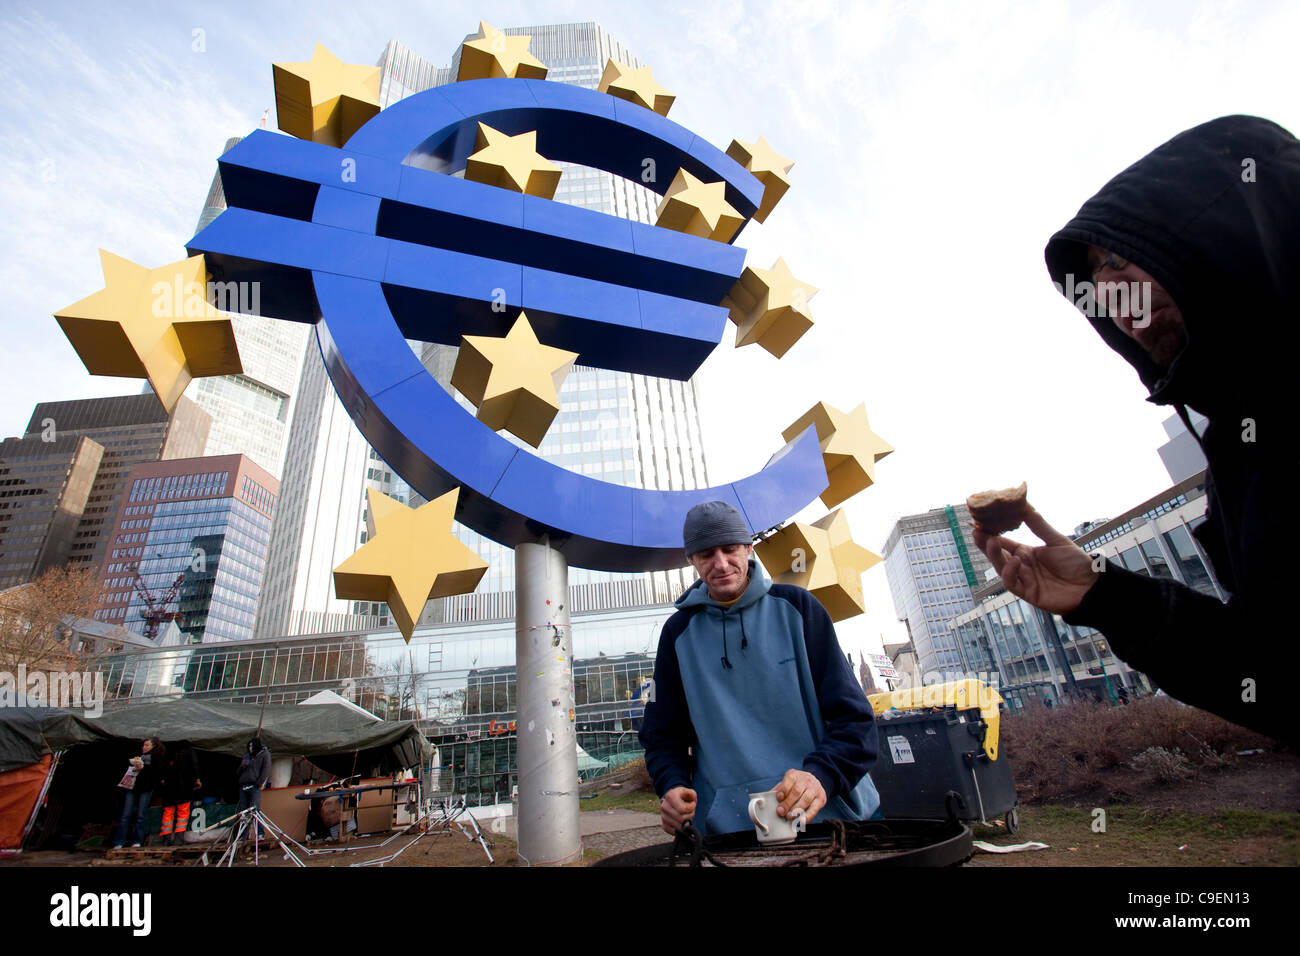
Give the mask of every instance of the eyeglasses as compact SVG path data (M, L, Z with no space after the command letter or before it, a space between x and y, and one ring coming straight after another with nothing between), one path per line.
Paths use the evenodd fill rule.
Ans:
M1092 275L1094 280L1104 267L1117 271L1121 270L1128 265L1128 260L1111 252L1105 252L1104 256L1101 261L1092 267Z

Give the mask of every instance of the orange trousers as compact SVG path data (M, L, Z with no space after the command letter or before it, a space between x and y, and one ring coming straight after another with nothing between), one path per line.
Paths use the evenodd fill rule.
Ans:
M165 807L162 815L160 835L165 836L184 833L188 827L191 805L188 801L181 804Z

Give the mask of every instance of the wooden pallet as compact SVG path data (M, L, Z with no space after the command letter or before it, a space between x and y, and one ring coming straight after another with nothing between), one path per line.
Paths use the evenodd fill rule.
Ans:
M220 846L224 849L224 841L182 844L174 846L152 846L133 848L109 849L105 851L101 860L95 862L116 864L135 861L154 863L171 863L188 862ZM259 850L273 850L277 845L275 841L268 837L263 837L259 843ZM241 842L240 853L252 853L252 841L245 840Z

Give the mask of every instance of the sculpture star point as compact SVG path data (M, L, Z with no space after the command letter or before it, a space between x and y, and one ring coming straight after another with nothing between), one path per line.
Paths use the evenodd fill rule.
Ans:
M727 150L727 155L736 160L764 184L764 195L759 208L753 217L757 222L763 223L776 205L788 190L790 185L788 174L794 163L774 150L761 135L754 144L734 139Z
M865 602L861 582L862 574L882 559L852 540L847 518L842 510L837 510L810 524L794 522L755 545L760 558L777 583L793 584L808 590L825 606L833 621L837 622L865 612Z
M545 80L549 68L528 51L532 35L508 35L480 20L478 34L462 44L456 82L479 79L502 78L519 78Z
M474 151L467 159L465 171L466 179L549 199L553 198L563 170L536 152L537 131L529 131L512 136L479 122Z
M792 441L810 425L815 425L828 477L828 487L820 497L826 507L834 507L875 482L875 463L895 450L871 430L864 403L847 414L824 402L816 405L783 432L786 441Z
M744 219L726 200L726 186L725 182L705 183L683 168L678 170L657 209L656 225L721 242L729 242L744 223Z
M820 290L794 276L782 258L778 258L771 268L766 270L747 267L722 304L729 312L729 318L737 325L736 348L756 343L778 358L782 357L814 324L807 301Z
M406 641L410 641L415 625L429 599L473 592L489 565L455 537L452 527L459 492L459 487L415 509L372 489L368 489L368 541L333 571L337 598L386 602Z
M650 67L632 68L611 58L607 62L597 88L599 92L605 92L653 111L666 117L675 99L674 95L655 81Z
M380 68L343 62L322 44L317 43L311 61L272 63L278 124L280 129L301 139L337 147L346 143L353 133L379 112Z
M206 261L202 254L151 270L101 249L100 257L105 287L54 314L57 321L91 375L147 378L167 412L172 410L193 377L243 373L230 317L214 309L208 302Z
M506 337L463 336L451 383L477 407L479 420L494 430L507 430L535 447L539 447L559 409L558 391L579 354L545 345L539 341L525 313L521 312Z

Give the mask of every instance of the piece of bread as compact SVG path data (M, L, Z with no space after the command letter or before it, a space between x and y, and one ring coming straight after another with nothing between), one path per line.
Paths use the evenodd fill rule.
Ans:
M972 517L981 530L990 535L1002 534L1019 526L1025 519L1028 513L1027 492L1027 482L1015 488L983 492L967 497L966 503Z

